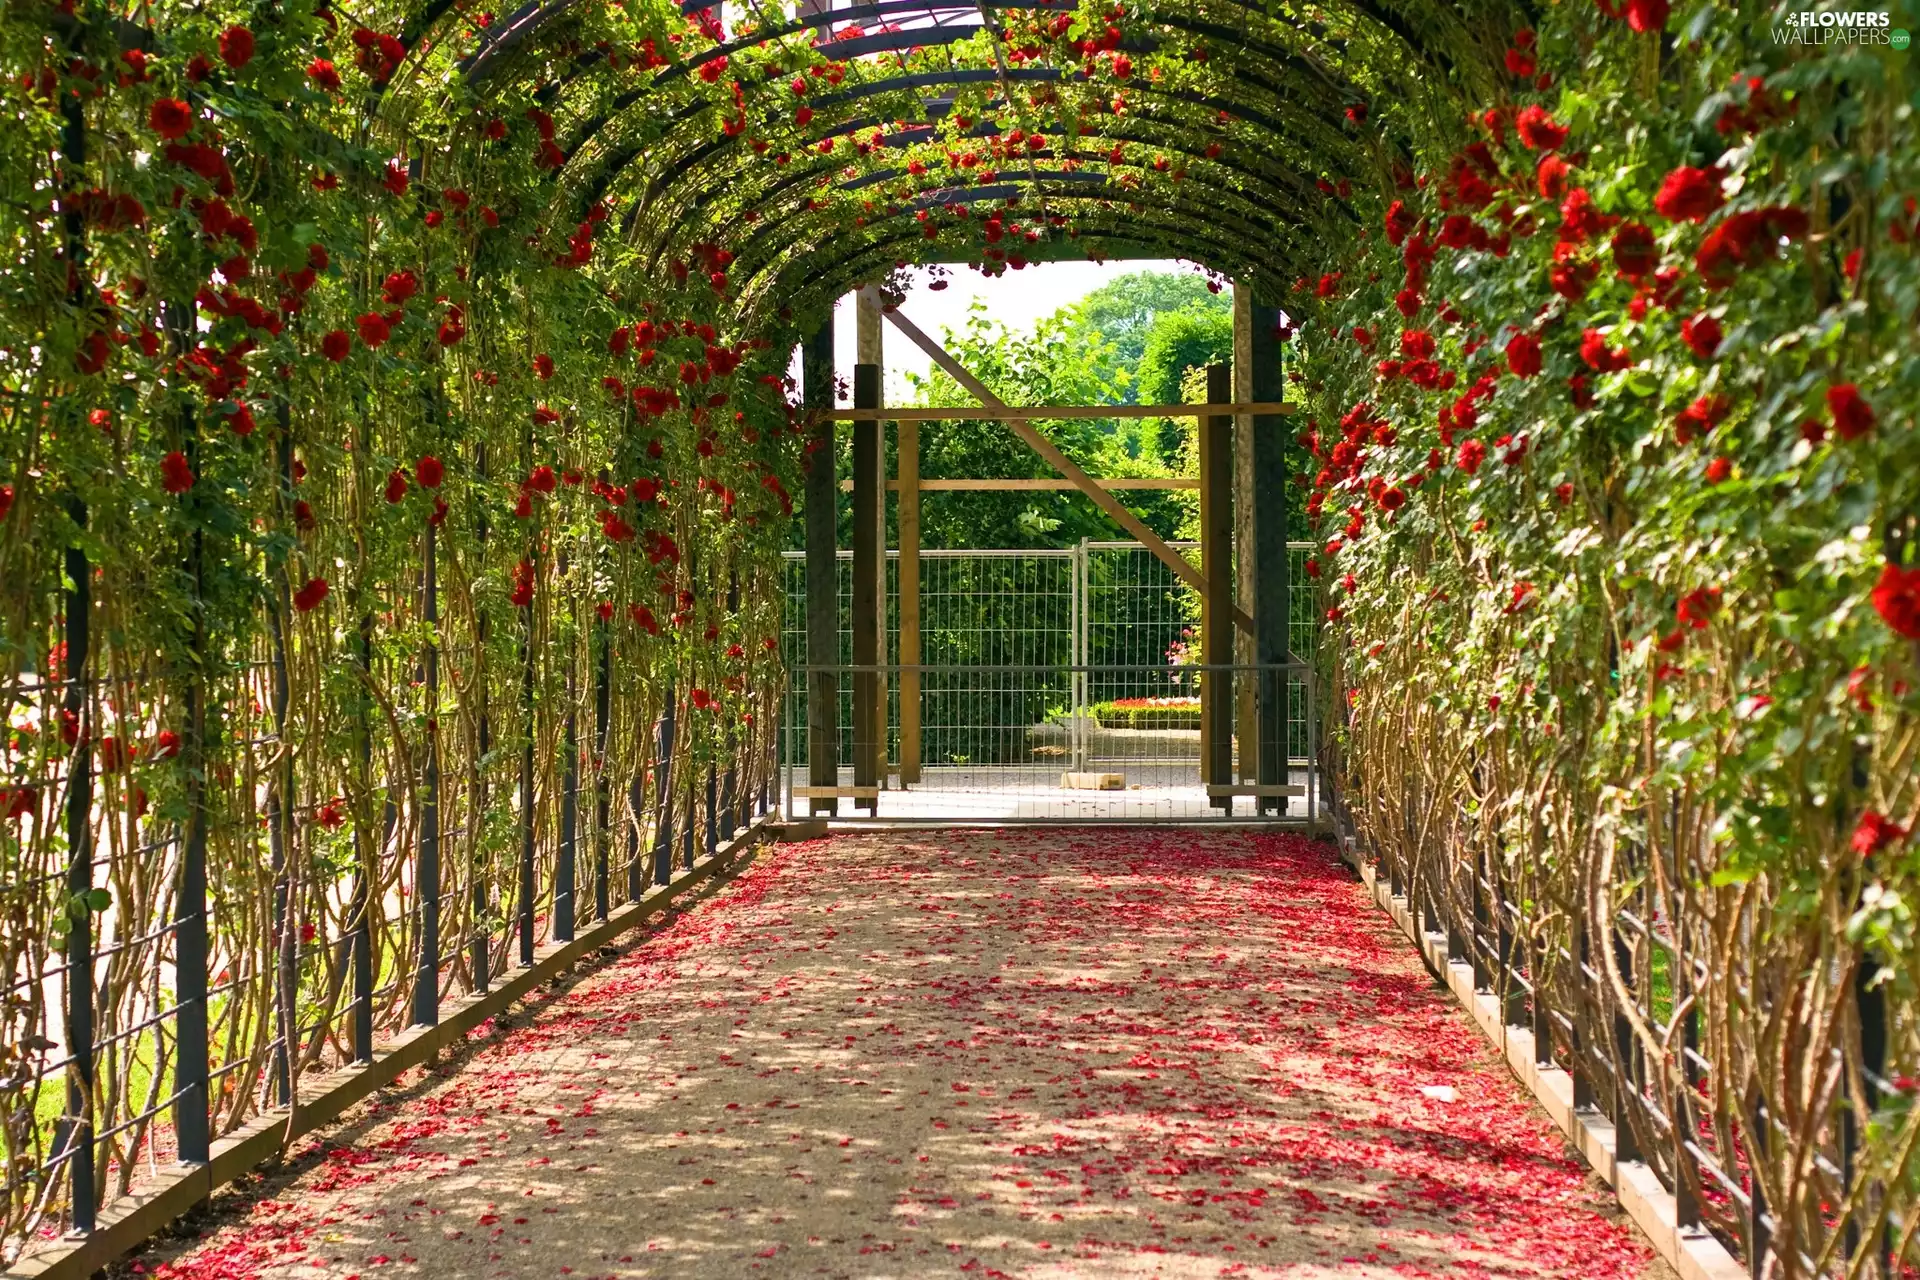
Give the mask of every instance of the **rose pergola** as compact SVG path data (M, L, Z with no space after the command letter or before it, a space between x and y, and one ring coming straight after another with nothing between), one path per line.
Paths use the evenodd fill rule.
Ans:
M653 882L765 803L781 695L778 557L810 454L789 356L847 290L932 261L998 273L1061 257L1186 256L1280 309L1327 627L1325 725L1349 824L1422 918L1475 962L1528 976L1499 993L1515 1018L1531 1018L1696 1220L1785 1273L1874 1272L1915 1233L1915 828L1920 619L1915 76L1891 42L1782 43L1791 16L1757 4L1099 3L884 0L827 11L626 3L121 6L30 0L4 12L8 264L0 304L0 610L10 728L0 787L8 1250L289 1095L300 1072L347 1059ZM44 1032L82 1014L93 1055L67 1062Z

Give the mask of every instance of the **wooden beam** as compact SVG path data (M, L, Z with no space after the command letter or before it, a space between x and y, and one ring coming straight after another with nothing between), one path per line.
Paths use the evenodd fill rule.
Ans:
M1076 491L1079 486L1064 478L961 478L957 479L921 479L916 484L919 493L952 491L971 492ZM1193 478L1131 477L1127 478L1095 478L1094 483L1107 490L1198 490L1201 482ZM908 429L918 427L916 421L901 422L897 439L904 439ZM889 480L887 487L890 492L902 492L903 482L899 479ZM842 491L851 491L851 480L841 480Z
M896 426L897 480L888 487L897 491L897 517L899 556L896 569L898 586L899 660L903 668L899 677L900 736L899 763L901 784L910 785L921 781L921 674L917 669L922 661L920 622L920 496L924 486L919 475L918 421L902 420Z
M995 421L1170 418L1199 417L1215 410L1215 405L1178 403L1153 405L1068 406L1059 405L1013 406L1006 405L929 407L835 408L828 415L836 420L855 421L877 418L893 421L935 421L958 420ZM1294 406L1284 401L1248 401L1221 406L1222 411L1233 414L1291 415Z
M1200 572L1055 446L1023 419L1009 419L1009 424L1019 437L1136 539L1166 564L1185 583L1197 591L1206 590ZM1003 409L1010 407L938 344L897 311L887 311L884 317L961 385L990 408ZM1254 620L1236 606L1233 611L1236 624L1251 632Z

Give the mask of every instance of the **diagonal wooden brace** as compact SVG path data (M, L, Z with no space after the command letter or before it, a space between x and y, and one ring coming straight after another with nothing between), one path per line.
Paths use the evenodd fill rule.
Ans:
M1007 425L1031 448L1164 563L1186 584L1204 595L1208 591L1204 577L1197 568L1162 539L1027 421L1009 418ZM897 311L884 311L884 318L987 407L1003 410L1010 407L936 342ZM1231 606L1234 625L1249 635L1253 634L1253 619L1237 605Z

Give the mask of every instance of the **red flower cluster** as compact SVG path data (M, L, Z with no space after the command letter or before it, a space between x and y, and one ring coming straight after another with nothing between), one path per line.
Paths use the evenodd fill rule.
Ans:
M192 487L195 481L195 477L184 454L178 450L166 454L161 463L161 471L164 489L167 493L176 495L184 493Z
M1505 353L1509 370L1515 377L1528 378L1538 375L1542 366L1542 347L1538 337L1530 333L1515 333L1508 342Z
M1717 168L1703 170L1682 165L1667 174L1654 199L1655 209L1663 216L1678 221L1702 222L1724 202L1720 184L1725 173Z
M303 613L310 612L324 600L329 592L329 584L325 577L313 577L293 595L294 608Z
M1903 568L1890 561L1884 564L1881 575L1871 593L1873 607L1890 629L1907 639L1920 641L1920 566Z
M1863 397L1855 384L1846 383L1829 387L1825 398L1837 434L1844 440L1852 441L1869 433L1875 424L1876 418L1872 407Z
M1777 206L1735 214L1718 223L1702 242L1695 256L1696 269L1709 289L1725 289L1733 284L1740 270L1761 265L1776 258L1781 244L1805 236L1810 220L1804 211L1793 207Z
M531 560L523 558L515 567L510 602L515 608L525 608L531 605L534 593L535 571Z

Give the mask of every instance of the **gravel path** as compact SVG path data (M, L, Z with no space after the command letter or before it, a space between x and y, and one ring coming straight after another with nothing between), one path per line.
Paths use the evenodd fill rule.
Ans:
M136 1261L140 1273L173 1277L737 1277L1644 1276L1664 1273L1483 1041L1325 846L1289 834L1092 830L880 833L766 848L754 868L602 969L537 1002L440 1071L411 1079L360 1109L284 1175L226 1200L197 1238Z

